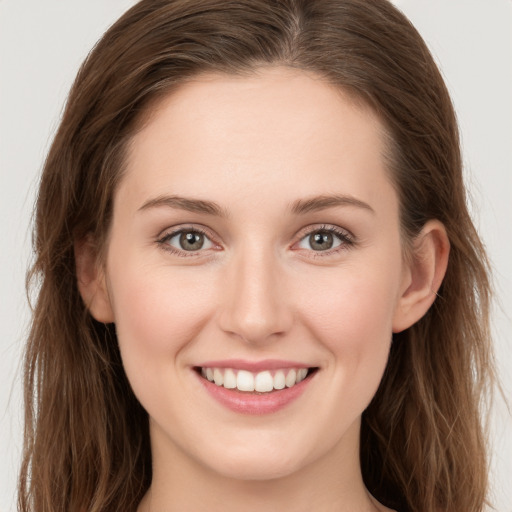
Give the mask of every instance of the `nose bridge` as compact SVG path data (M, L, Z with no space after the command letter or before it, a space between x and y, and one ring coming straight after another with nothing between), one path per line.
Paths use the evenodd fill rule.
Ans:
M221 314L221 327L225 331L238 336L245 341L253 343L261 343L285 332L289 329L291 322L291 312L285 297L284 283L285 279L279 260L272 248L255 243L248 243L236 253L230 263L225 285L226 289L226 297Z

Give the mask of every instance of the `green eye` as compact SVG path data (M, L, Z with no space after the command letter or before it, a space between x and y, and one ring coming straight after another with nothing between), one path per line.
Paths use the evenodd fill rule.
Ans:
M319 251L328 250L334 247L336 242L335 238L332 233L324 232L320 232L309 235L308 240L309 246L314 250Z
M334 229L328 229L324 228L322 229L318 229L309 233L301 239L298 245L299 248L318 252L328 251L337 248L343 245L350 245L352 242L350 235L346 233Z
M183 230L170 234L161 241L175 249L188 252L193 252L212 248L213 244L209 238L205 234L195 230Z

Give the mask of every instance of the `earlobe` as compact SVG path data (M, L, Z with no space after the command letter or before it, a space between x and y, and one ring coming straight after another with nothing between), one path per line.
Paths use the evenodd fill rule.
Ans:
M106 280L103 266L99 261L97 247L91 236L87 236L75 242L74 248L78 288L85 306L96 320L103 323L110 323L114 322L114 317L106 284Z
M393 332L400 332L408 328L425 315L435 300L447 269L450 246L449 240L444 226L440 221L432 220L427 222L413 243L412 253L406 263L407 267L407 280L400 295L393 321Z

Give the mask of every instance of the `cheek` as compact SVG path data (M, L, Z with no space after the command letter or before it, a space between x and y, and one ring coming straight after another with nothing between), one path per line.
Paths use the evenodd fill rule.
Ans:
M393 276L361 272L356 269L349 269L336 275L326 275L323 283L318 277L312 283L305 283L308 293L304 289L301 294L305 298L300 308L304 316L307 316L312 327L323 333L325 338L334 341L347 341L351 340L357 345L379 340L379 333L391 336L393 314L397 303L398 289L397 281ZM350 333L349 339L344 340L342 335Z
M168 364L190 340L193 340L204 324L213 305L212 286L204 279L193 278L186 272L171 272L165 268L156 273L154 268L150 271L139 267L136 272L130 272L128 264L125 268L119 267L111 275L112 300L117 334L124 362L128 371L130 366L139 367L145 361L152 361L156 369L159 362Z
M201 330L214 303L211 283L204 279L191 279L187 272L172 272L164 267L157 272L154 268L150 271L141 266L120 265L110 274L113 306L117 336L124 368L132 389L140 402L152 417L158 417L162 408L172 397L172 402L187 407L182 401L183 397L175 390L182 389L182 379L187 373L182 371L185 365L182 355ZM134 267L138 271L130 272Z
M380 274L358 273L357 269L352 269L337 278L326 280L324 287L319 286L322 281L316 280L317 287L307 295L308 299L302 305L302 315L309 329L330 353L330 364L336 371L337 385L349 386L366 395L369 401L378 386L387 362L392 335L392 322L398 294L396 279L390 274Z

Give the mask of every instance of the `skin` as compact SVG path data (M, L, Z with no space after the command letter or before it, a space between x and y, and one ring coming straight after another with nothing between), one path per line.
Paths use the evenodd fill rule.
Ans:
M433 301L446 267L448 244L442 225L432 220L413 244L414 252L405 259L399 223L399 202L384 162L383 126L372 112L310 74L283 68L266 68L244 77L210 75L197 78L163 99L131 142L125 174L117 190L105 264L101 266L87 241L78 245L77 260L80 290L93 315L100 321L115 322L125 370L136 395L149 414L154 471L153 483L138 511L199 510L207 503L210 511L310 510L346 512L388 510L370 497L362 481L359 459L360 416L376 392L387 362L392 333L405 329L421 317ZM207 361L233 358L254 361L277 359L297 361L319 369L302 395L277 413L247 416L227 409L206 393L193 367ZM203 249L192 253L179 248L178 237L166 237L181 228L203 230L208 238ZM310 233L333 227L343 236L334 235L336 248L322 251L312 249ZM214 202L219 211L189 211L190 203L154 201L165 196ZM329 204L317 201L327 196L345 199ZM311 198L317 198L316 209L303 207Z

